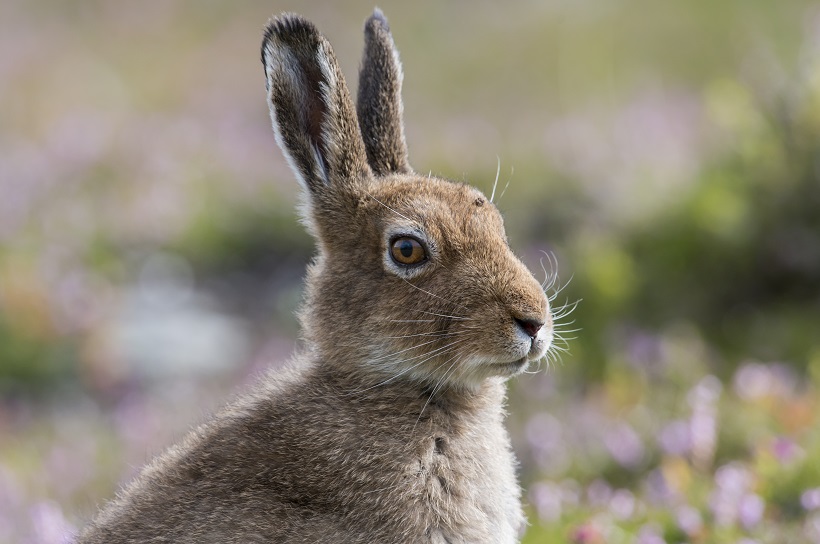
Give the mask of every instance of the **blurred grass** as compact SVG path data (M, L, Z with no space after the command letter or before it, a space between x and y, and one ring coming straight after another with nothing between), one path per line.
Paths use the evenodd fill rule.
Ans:
M572 316L580 329L559 366L513 383L510 425L534 522L525 542L738 542L809 542L820 538L820 507L807 498L820 483L814 460L820 453L816 419L820 370L820 162L820 14L810 1L580 2L431 2L381 2L402 55L407 136L414 166L490 190L500 161L500 203L514 248L535 271L544 250L556 255L561 278L573 278L556 302L584 299ZM294 9L314 20L330 39L353 89L369 3L196 2L185 0L140 2L9 0L0 21L0 510L0 542L57 542L63 529L81 522L129 474L259 369L286 356L297 333L292 315L312 245L293 212L298 189L270 133L259 55L260 29L271 14ZM144 363L147 345L200 354L209 364L177 368L187 378L152 373ZM171 330L159 343L151 328L162 316ZM213 335L219 347L184 341ZM60 475L94 465L66 483ZM766 502L764 512L754 519L757 497Z

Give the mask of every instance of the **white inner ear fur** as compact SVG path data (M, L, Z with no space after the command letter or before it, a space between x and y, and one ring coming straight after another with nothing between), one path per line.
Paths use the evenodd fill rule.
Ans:
M271 121L275 139L289 166L303 190L308 191L308 185L303 173L294 160L284 140L277 116L277 112L272 97L274 85L274 76L288 80L288 86L296 93L303 94L302 86L295 76L294 72L289 67L298 65L293 53L284 48L273 48L270 42L265 44L266 72L268 83L268 102Z
M334 126L340 114L336 103L332 98L338 87L338 81L335 73L331 66L325 43L321 43L316 53L316 61L325 81L320 82L319 89L326 111L326 116L321 122L321 138L328 153L339 154L339 143L332 135L341 133L338 127ZM327 169L327 158L320 155L318 146L314 146L314 152L321 170L324 185L330 185L329 173Z
M297 165L284 141L276 109L271 96L274 77L287 80L287 86L296 96L295 108L308 103L305 94L310 91L304 88L304 82L296 76L301 67L292 52L286 47L273 48L270 42L265 44L266 72L268 80L268 102L272 126L276 140L297 180L304 190L309 190L305 175ZM319 91L327 114L321 123L321 136L324 146L330 152L339 153L339 143L334 140L333 135L339 133L334 125L339 113L337 105L333 99L338 84L338 80L334 71L327 51L328 45L322 41L316 52L315 60L324 80L319 85ZM322 156L318 146L312 142L313 168L320 175L325 185L330 185L329 173L327 169L327 158Z
M297 104L306 104L302 79L295 76L300 68L294 54L285 47L274 48L271 43L265 43L266 73L268 80L268 102L271 121L275 139L293 173L302 189L299 206L301 221L312 235L318 235L313 217L311 192L305 177L307 173L302 171L295 161L284 140L272 98L273 80L274 76L286 80L288 86L296 96ZM327 110L327 116L322 122L322 137L328 150L338 145L331 140L333 118L338 113L332 99L332 90L337 86L337 79L325 50L326 45L322 44L316 53L317 64L327 84L320 82L320 94ZM311 144L314 164L314 170L320 174L325 185L330 183L326 160L322 158L318 146Z
M395 101L397 108L398 117L400 121L400 136L402 145L406 150L406 138L404 130L404 121L403 101L401 98L401 92L403 85L404 74L398 51L391 36L390 39L392 56L394 61L395 69L398 85L396 91L397 98Z
M337 87L338 83L335 73L330 64L330 57L327 50L328 47L326 42L322 42L316 53L316 61L323 75L329 89L334 89ZM330 105L333 102L330 98L329 93L323 93L326 104Z

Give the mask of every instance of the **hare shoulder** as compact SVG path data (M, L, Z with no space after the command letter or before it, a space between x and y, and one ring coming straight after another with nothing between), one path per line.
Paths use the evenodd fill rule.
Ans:
M361 385L344 378L326 375L323 365L300 360L286 381L272 374L250 394L239 399L163 455L157 458L91 526L84 542L254 542L316 542L513 542L523 522L512 456L503 423L504 387L500 380L487 380L480 390L433 398L398 384L388 384L378 391L357 392Z

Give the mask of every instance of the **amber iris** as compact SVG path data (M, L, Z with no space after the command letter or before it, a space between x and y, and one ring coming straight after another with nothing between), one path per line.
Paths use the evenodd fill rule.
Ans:
M404 265L414 265L423 262L427 257L424 248L418 240L410 237L399 237L392 241L391 246L391 255L395 262Z

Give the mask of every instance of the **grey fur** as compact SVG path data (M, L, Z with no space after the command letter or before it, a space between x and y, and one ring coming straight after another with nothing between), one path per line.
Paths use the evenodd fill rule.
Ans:
M517 541L524 523L514 459L504 426L505 380L545 354L553 327L548 302L538 283L508 248L499 211L478 191L466 185L412 173L407 163L401 118L400 69L385 18L377 11L366 24L367 43L362 68L365 89L359 94L358 119L329 44L308 21L288 14L269 22L262 47L272 119L278 142L304 186L308 205L305 213L318 244L318 255L308 271L305 302L300 314L306 345L283 369L269 374L253 391L239 398L149 464L81 533L80 543L175 542L504 543ZM394 239L411 236L424 246L426 261L405 267L390 254Z

